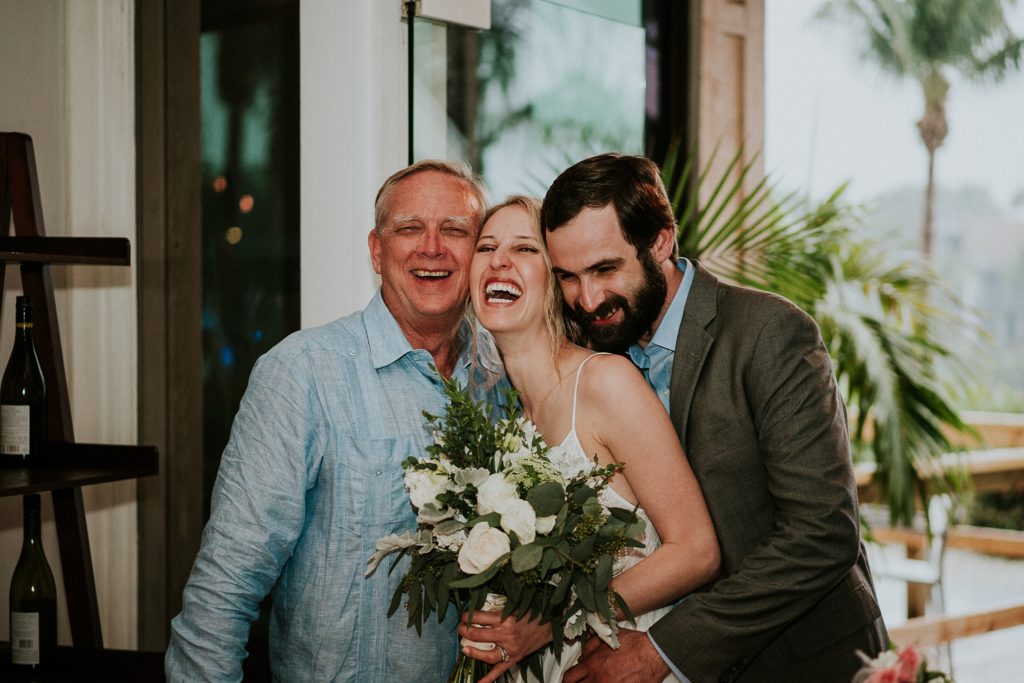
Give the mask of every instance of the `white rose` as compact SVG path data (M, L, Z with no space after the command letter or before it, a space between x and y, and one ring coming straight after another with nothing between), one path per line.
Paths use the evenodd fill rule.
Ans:
M515 485L507 481L501 473L496 473L491 475L478 487L477 506L479 514L484 515L501 509L506 502L519 499Z
M510 538L499 529L491 528L485 521L473 527L458 553L458 560L461 570L467 574L477 574L486 570L500 557L510 552Z
M515 532L521 544L525 545L533 542L536 535L536 525L537 521L536 514L532 506L525 501L517 499L506 503L500 508L501 518L500 525L506 532Z
M432 470L411 469L404 474L405 485L409 492L411 502L418 509L429 503L434 503L437 497L448 489L450 481L445 473Z
M557 520L557 515L550 515L542 517L536 519L536 532L540 534L549 534L553 529Z

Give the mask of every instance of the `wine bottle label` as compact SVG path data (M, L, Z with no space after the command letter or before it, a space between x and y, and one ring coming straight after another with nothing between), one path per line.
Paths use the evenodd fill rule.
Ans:
M1 405L0 410L0 453L7 455L30 454L30 405Z
M12 663L18 665L40 665L39 612L15 612L11 611L11 639Z

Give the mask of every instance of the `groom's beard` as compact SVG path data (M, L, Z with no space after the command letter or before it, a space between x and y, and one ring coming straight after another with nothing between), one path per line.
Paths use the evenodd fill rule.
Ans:
M643 252L639 258L643 271L643 282L627 297L612 293L597 309L589 313L578 306L564 309L569 321L569 328L578 327L583 338L577 341L597 351L623 353L633 344L650 331L664 305L667 292L667 279L649 252ZM623 313L623 321L617 324L597 324L596 320L611 313L620 308Z

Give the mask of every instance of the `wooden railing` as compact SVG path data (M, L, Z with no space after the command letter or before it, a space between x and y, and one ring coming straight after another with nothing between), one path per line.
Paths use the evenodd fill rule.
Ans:
M961 416L978 431L980 441L957 435L949 434L954 446L971 450L943 455L929 471L918 473L924 476L942 474L955 469L970 474L973 490L978 492L993 491L1024 491L1024 414L965 413ZM919 587L908 585L908 621L889 630L891 639L899 644L912 643L925 647L1024 624L1024 605L1016 605L968 614L944 616L915 616L923 613L924 592ZM964 549L996 556L1024 559L1024 530L1018 531L960 525L956 525L947 533L947 547ZM908 555L921 557L927 545L926 535L918 530L876 527L871 530L875 540L885 543L899 543L906 547ZM874 467L871 463L856 466L858 492L862 502L877 502L880 498L873 480Z

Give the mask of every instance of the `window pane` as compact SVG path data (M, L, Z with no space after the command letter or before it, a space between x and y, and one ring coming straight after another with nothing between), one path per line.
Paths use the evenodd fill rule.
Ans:
M540 0L495 0L492 5L492 27L488 32L442 26L418 19L415 23L413 144L416 158L436 157L466 160L482 175L495 199L514 192L541 194L561 169L585 156L606 151L643 153L645 113L645 30L640 26L642 2L551 2Z
M203 278L204 484L207 501L232 422L255 359L299 325L298 27L296 2L278 11L253 16L251 12L231 8L229 2L205 2L201 50L201 145L203 216Z

